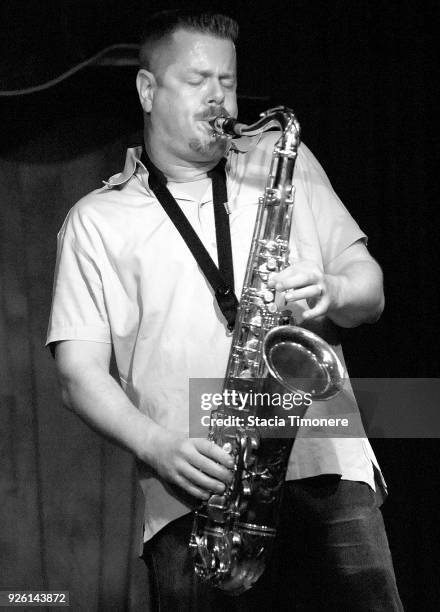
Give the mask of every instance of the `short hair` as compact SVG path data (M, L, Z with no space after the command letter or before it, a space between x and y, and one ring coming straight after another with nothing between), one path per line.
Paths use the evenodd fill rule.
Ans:
M189 9L165 10L154 14L149 18L144 27L140 41L139 62L142 68L151 69L151 54L153 49L156 44L179 29L190 30L217 37L230 40L234 43L238 40L239 27L236 21L230 17L223 14L211 12L202 12Z

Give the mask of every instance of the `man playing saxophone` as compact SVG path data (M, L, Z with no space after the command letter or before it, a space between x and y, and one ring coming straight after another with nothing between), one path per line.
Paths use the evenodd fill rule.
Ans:
M211 121L220 116L237 116L235 43L238 25L226 16L172 10L149 19L142 42L137 86L144 117L144 146L128 150L124 170L73 206L60 232L53 304L47 342L54 345L64 403L95 429L132 452L138 461L140 480L145 496L144 558L149 568L154 604L164 610L258 610L270 602L281 610L402 610L378 501L385 487L373 452L366 438L298 438L290 456L274 556L263 577L249 592L234 598L197 581L187 546L192 520L191 509L214 493L221 494L232 478L234 462L226 450L206 439L188 437L188 382L190 378L223 378L231 341L226 322L232 308L217 295L174 225L158 194L168 193L214 262L232 281L238 294L245 274L258 200L264 188L275 138L273 133L230 141L213 137ZM381 270L366 248L366 237L338 199L320 165L305 145L300 145L295 171L295 222L290 266L270 278L269 284L287 302L299 322L325 331L334 324L347 328L378 320L384 305ZM229 230L223 240L230 241L233 267L227 265L228 255L222 249L213 192L220 160L224 160ZM109 374L111 351L115 354L121 386ZM343 401L354 401L348 392ZM326 404L318 409L325 415Z

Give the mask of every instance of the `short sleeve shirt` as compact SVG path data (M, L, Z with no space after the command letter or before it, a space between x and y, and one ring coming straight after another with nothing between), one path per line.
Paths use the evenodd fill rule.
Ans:
M70 211L59 233L53 300L47 343L65 340L81 340L112 343L122 386L135 406L165 428L188 433L188 387L190 378L222 378L225 373L231 342L211 289L185 243L149 188L147 171L140 161L141 148L128 149L124 169L77 203ZM349 246L366 237L337 196L319 163L305 145L300 145L294 176L296 191L292 230L290 240L291 256L310 259L325 267ZM259 199L264 190L277 134L270 132L261 137L240 139L229 151L226 165L229 215L237 294L243 283ZM296 479L325 474L337 474L346 479L364 481L375 489L375 473L383 484L371 446L365 438L330 438L299 436L295 442L288 466L287 479ZM144 539L148 540L165 525L192 509L187 500L143 466L139 466L140 482L146 498ZM198 188L182 183L169 183L168 187L215 262L217 255L211 182L205 178ZM340 413L345 404L349 412L358 409L350 385L334 400L311 404L310 415ZM299 321L306 304L297 301L292 308ZM322 320L317 331L325 337L328 321ZM341 360L344 356L336 339L332 341Z

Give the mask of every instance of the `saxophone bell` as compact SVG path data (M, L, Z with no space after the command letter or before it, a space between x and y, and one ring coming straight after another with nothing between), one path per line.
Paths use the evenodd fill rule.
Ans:
M344 369L337 355L330 345L316 334L303 328L292 325L280 325L268 331L264 337L262 350L264 360L271 375L286 388L293 393L310 394L314 401L322 401L330 399L338 394L344 386Z

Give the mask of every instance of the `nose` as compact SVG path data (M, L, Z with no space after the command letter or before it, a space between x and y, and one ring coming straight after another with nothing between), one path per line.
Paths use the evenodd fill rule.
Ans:
M225 93L223 87L218 79L212 79L208 93L208 104L215 104L219 105L223 103L225 98Z

